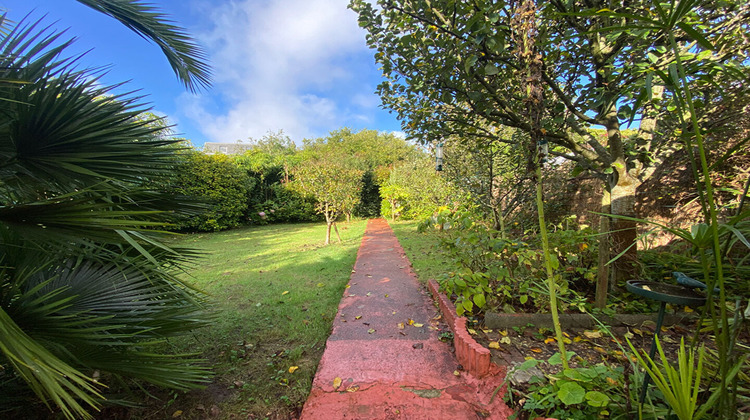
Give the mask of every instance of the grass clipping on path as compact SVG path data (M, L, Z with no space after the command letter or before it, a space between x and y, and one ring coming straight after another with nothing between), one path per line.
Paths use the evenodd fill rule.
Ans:
M325 224L272 225L237 229L220 233L188 235L179 243L208 253L189 274L194 285L211 295L215 308L215 321L213 326L195 332L194 337L173 343L182 351L199 353L210 360L217 375L207 389L176 395L160 409L166 416L172 416L179 411L178 418L245 418L249 416L276 419L295 418L307 397L342 295L350 276L365 227L366 220L339 225L343 243L324 246Z

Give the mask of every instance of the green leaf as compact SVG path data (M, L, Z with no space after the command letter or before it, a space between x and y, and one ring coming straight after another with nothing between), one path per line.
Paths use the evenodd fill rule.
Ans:
M558 352L554 354L548 359L548 363L552 365L561 365L562 363L561 357L561 353ZM574 356L576 352L570 351L566 351L567 358L568 360Z
M476 294L473 296L473 300L475 304L476 304L478 308L483 308L486 303L485 296L482 294Z
M586 392L582 386L575 382L567 382L561 385L557 393L557 398L566 405L571 405L578 404L584 401L585 396Z
M471 312L473 309L473 303L469 300L464 300L461 302L461 306L467 311Z
M590 406L597 407L604 407L608 405L611 399L605 394L601 392L597 391L590 391L585 394L585 398L587 402Z
M499 73L499 69L493 64L489 63L485 65L484 70L486 75L495 75Z

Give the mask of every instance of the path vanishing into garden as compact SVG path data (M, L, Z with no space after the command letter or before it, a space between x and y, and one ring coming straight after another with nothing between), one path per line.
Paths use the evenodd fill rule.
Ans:
M373 219L368 222L349 283L340 303L336 318L309 395L301 416L301 420L339 419L506 419L511 413L499 394L492 400L493 393L502 380L490 377L480 380L460 370L450 344L439 341L439 330L446 330L437 310L424 287L419 283L401 246L385 220Z

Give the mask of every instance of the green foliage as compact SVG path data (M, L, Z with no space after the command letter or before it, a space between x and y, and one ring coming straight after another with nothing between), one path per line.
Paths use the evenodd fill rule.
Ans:
M415 159L398 164L391 171L388 178L382 182L380 194L383 199L381 207L384 216L393 218L396 214L400 218L409 220L416 219L422 219L433 214L439 207L449 205L452 201L457 199L457 192L448 181L435 172L433 160L425 154Z
M228 156L222 154L210 155L192 151L185 154L185 158L177 170L177 175L171 187L174 191L207 203L209 207L205 211L181 221L179 229L190 231L216 231L226 229L240 225L248 205L247 200L248 194L253 185L253 180L247 174L234 164Z
M445 208L421 224L422 229L433 227L443 228L440 237L442 246L456 265L456 269L443 275L441 286L449 295L456 294L458 312L482 313L486 305L489 309L507 308L525 308L532 311L545 311L549 302L543 283L546 275L542 267L542 258L538 236L532 233L521 238L511 239L499 237L499 233L482 223L482 218L475 208L452 211ZM579 230L565 229L562 224L549 234L552 263L558 291L563 301L562 309L588 310L587 295L592 295L594 287L596 254L590 227L582 226Z
M207 323L203 308L203 295L176 277L194 254L190 251L164 244L163 234L173 216L187 216L197 207L180 197L163 191L180 159L176 140L165 138L163 123L143 115L144 108L133 98L112 93L113 87L101 86L93 73L75 70L63 56L67 43L57 44L59 35L40 28L42 23L21 21L17 26L10 26L0 17L0 26L10 30L0 33L0 78L5 82L0 90L0 221L0 395L17 397L8 405L3 400L3 408L27 405L32 393L49 408L67 418L90 418L87 409L98 409L106 396L106 386L136 378L161 386L185 390L200 387L211 375L190 356L167 353L165 340Z
M697 349L698 357L696 362L696 352L693 348L688 352L685 347L684 339L681 339L680 347L677 353L677 370L670 363L657 336L655 340L660 362L651 359L647 354L642 354L628 341L631 351L637 359L640 366L645 370L661 393L669 406L680 420L690 420L701 417L711 407L708 405L702 407L698 413L698 397L701 390L701 378L703 371L703 361L704 349Z
M531 416L537 416L567 419L587 420L594 418L604 418L615 417L626 413L626 402L630 397L624 394L625 375L622 367L613 367L603 364L563 369L560 373L546 377L532 376L522 409ZM528 359L516 369L522 371L527 370L543 362L535 359ZM545 362L554 365L559 365L563 362L560 353L556 353ZM568 352L568 358L572 357L574 352Z

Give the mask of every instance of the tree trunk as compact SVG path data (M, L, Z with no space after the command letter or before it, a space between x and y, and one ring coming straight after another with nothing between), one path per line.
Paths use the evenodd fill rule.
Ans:
M331 230L333 223L327 221L327 227L326 232L325 245L329 245L330 244Z
M611 214L620 216L635 217L635 193L640 181L631 175L628 171L616 107L612 105L608 111L605 120L612 163L613 172L610 178L611 208ZM615 284L628 280L636 278L637 274L637 247L635 241L637 234L637 224L633 221L612 217L610 231L611 256L615 257L619 256L612 266L613 275Z
M329 206L326 202L324 210L324 214L326 219L327 227L326 232L325 245L329 245L330 243L331 230L333 222L333 218L329 210Z
M599 224L598 263L595 304L597 308L603 309L606 305L607 301L608 290L610 289L609 274L610 271L607 263L610 259L610 239L609 235L605 233L610 231L610 218L604 215L611 213L610 202L610 194L608 188L605 186L602 196L601 203L601 214Z
M337 225L334 221L333 226L333 227L337 236L338 242L341 243L342 243L342 239L340 235L339 231L337 227Z

